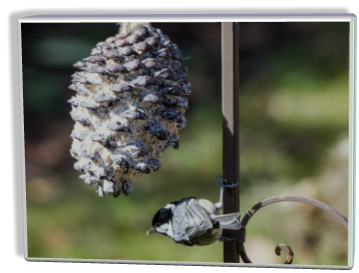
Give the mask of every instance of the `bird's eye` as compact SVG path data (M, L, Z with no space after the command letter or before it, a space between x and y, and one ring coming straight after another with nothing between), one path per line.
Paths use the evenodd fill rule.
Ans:
M156 225L155 223L155 227L158 227L156 228L160 227L160 225L158 222Z

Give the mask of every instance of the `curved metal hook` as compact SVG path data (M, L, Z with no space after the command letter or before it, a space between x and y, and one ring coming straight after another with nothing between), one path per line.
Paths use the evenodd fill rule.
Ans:
M281 255L281 251L284 251L286 254L286 260L285 264L290 264L293 262L293 258L294 254L290 247L288 245L284 244L278 244L275 249L275 252L277 256L279 256ZM252 262L247 255L243 242L239 243L239 250L238 252L241 258L244 263L252 263Z
M303 197L293 196L278 196L276 197L272 197L264 200L258 203L249 210L243 218L242 223L242 227L245 228L249 220L253 215L253 214L261 208L274 203L286 201L292 201L304 203L315 206L327 212L333 216L335 218L347 229L348 229L348 222L347 218L337 211L329 206L323 203L313 199Z
M327 212L333 216L337 220L348 230L348 222L347 218L337 211L329 206L323 203L313 199L303 197L293 196L279 196L275 197L272 197L264 200L258 203L249 210L243 218L241 224L244 231L249 220L254 214L256 212L261 208L274 203L286 201L292 201L304 203L315 206ZM286 254L286 260L285 264L292 264L294 254L290 247L284 244L279 244L275 249L275 253L279 256L282 249ZM245 250L243 241L239 245L239 254L245 263L252 263L248 257Z
M277 256L279 256L281 255L281 251L284 251L286 254L286 260L285 264L290 264L292 263L294 254L289 246L285 244L278 244L275 249L275 252Z

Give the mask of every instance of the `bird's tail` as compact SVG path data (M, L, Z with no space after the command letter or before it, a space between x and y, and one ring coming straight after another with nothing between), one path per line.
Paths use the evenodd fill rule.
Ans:
M211 218L214 220L218 221L219 225L221 229L236 230L240 229L241 228L241 224L239 220L240 216L241 218L241 213L239 212L235 212L237 213L233 213L222 215L211 215Z

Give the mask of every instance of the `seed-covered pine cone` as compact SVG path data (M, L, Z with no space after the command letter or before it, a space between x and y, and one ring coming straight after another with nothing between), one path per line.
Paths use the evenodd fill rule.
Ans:
M157 29L144 25L139 28L128 33L121 33L97 44L89 57L73 65L82 71L72 75L72 83L68 88L76 92L76 96L72 97L69 101L72 105L71 117L76 122L71 135L73 142L70 152L73 157L78 160L74 166L76 170L86 172L80 176L88 185L96 184L98 196L103 197L105 193L116 197L122 192L126 195L131 194L131 182L144 173L150 173L150 168L157 172L161 165L159 158L168 145L178 149L180 140L177 129L184 129L186 125L184 114L188 107L188 100L186 96L191 93L190 85L187 81L187 68L182 66L182 56L177 45L172 43L167 36Z

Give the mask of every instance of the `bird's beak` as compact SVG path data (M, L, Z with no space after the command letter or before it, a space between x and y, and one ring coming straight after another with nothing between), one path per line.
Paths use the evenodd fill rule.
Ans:
M156 231L152 228L148 231L147 231L146 235L148 235Z

